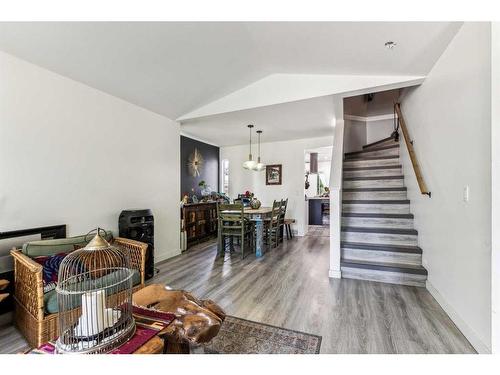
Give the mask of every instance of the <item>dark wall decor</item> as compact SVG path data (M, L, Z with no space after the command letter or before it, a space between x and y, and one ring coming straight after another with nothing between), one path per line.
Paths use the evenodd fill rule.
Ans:
M197 196L201 198L201 188L199 185L200 181L205 181L207 185L211 187L213 191L219 191L219 147L215 146L183 136L181 136L180 144L181 180L181 198L186 193L191 196L193 187Z
M282 183L282 167L281 163L276 165L267 165L266 168L266 185L281 185Z
M187 162L189 175L193 177L197 177L200 176L203 166L204 160L202 155L196 147L195 147L193 152L189 155L188 160L188 164Z

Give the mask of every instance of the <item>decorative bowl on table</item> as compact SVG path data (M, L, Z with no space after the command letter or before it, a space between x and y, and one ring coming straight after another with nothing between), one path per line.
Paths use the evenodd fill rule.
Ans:
M250 203L251 208L253 209L257 209L261 207L261 203L257 198L253 198Z

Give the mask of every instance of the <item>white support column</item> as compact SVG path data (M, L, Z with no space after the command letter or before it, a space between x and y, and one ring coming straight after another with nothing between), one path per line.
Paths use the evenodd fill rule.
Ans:
M500 109L498 105L500 98L500 22L492 22L491 29L491 63L492 75L491 80L492 84L491 103L492 116L491 120L492 132L491 140L492 154L492 167L491 171L492 177L492 260L492 329L492 353L496 354L500 353L500 229L500 144Z
M341 256L340 241L341 220L342 206L342 179L343 157L344 119L343 121L343 99L337 96L334 100L335 114L336 118L333 124L335 126L332 153L332 157L330 179L330 255L329 278L341 278L340 260Z

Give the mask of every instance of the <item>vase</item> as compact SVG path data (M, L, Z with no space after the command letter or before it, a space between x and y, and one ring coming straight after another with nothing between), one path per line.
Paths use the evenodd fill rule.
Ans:
M250 203L251 208L253 209L257 209L261 207L261 202L257 199L255 198L254 197Z

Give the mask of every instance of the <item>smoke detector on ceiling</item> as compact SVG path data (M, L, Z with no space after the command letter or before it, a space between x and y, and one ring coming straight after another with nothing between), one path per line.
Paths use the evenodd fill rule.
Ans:
M391 50L395 48L394 47L398 44L392 41L388 41L384 44L386 48Z

